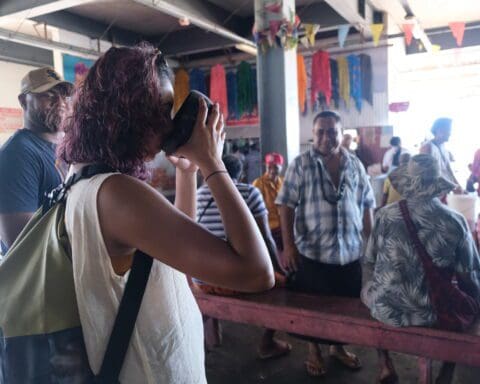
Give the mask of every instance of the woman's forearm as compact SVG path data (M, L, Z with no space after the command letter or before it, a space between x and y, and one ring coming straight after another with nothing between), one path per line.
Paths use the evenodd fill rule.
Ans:
M176 185L175 206L181 211L194 220L196 220L196 198L197 176L196 172L189 172L183 171L177 168L176 173Z

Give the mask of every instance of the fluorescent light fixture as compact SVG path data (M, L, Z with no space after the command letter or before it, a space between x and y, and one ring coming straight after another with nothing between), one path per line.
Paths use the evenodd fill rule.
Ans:
M243 43L239 43L235 45L235 48L242 51L252 55L255 56L257 55L257 48L251 45L248 45Z

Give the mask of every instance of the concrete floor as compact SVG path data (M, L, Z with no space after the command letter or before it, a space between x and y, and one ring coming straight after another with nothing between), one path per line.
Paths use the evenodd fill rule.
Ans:
M279 332L279 338L286 339L292 344L293 348L290 355L275 360L261 361L256 357L257 345L262 334L262 330L254 327L226 322L222 322L223 328L223 344L207 353L206 360L208 384L295 384L299 383L312 384L316 383L329 384L370 384L375 383L377 371L377 360L375 350L366 348L354 347L348 348L359 356L364 368L357 372L352 372L344 369L335 362L329 362L327 375L322 378L311 378L306 374L303 364L306 352L306 345L302 342ZM417 383L417 374L416 359L407 355L391 353L402 384ZM480 368L462 366L458 366L455 375L454 384L480 384ZM439 368L439 362L434 365L435 375Z

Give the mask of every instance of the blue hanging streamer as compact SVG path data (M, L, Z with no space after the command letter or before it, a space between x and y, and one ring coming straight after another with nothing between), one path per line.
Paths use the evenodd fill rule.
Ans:
M226 76L227 86L228 110L229 108L229 119L238 119L238 111L237 88L237 79L235 71L229 71Z
M190 89L192 90L196 90L206 95L207 93L205 75L203 71L195 68L190 71L189 78Z

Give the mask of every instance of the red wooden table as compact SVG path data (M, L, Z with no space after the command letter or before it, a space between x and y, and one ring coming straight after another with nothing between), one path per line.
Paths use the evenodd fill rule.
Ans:
M195 292L198 304L203 314L214 318L253 325L293 333L370 347L384 349L419 356L420 382L424 384L431 383L431 360L441 360L476 366L480 366L480 322L475 325L469 333L458 333L418 327L400 328L392 327L374 320L359 299L307 295L281 289L274 289L265 293L234 296L230 297L211 295L200 292Z

